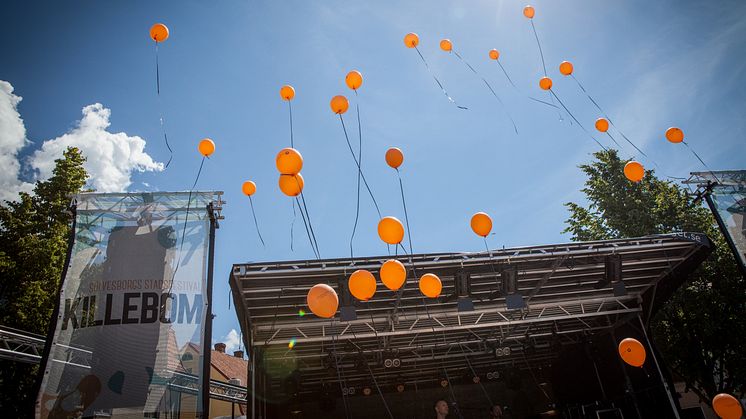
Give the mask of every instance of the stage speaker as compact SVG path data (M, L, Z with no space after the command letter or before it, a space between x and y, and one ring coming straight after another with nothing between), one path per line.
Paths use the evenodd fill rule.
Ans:
M518 286L517 280L518 274L517 267L512 265L506 265L501 271L500 275L501 281L501 287L503 295L513 294L517 292Z

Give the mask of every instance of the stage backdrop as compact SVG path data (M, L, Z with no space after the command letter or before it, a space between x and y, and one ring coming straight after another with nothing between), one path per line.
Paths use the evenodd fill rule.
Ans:
M180 411L183 417L195 417L200 409L201 368L206 307L206 281L208 249L209 219L206 207L213 197L213 193L175 193L107 194L81 194L77 196L75 234L68 267L63 282L53 339L48 358L44 362L44 374L36 407L36 418L63 418L108 413L116 417L148 417L150 413Z

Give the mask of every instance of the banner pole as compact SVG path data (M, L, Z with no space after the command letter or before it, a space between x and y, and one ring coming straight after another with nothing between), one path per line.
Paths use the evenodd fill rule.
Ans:
M212 313L212 297L215 236L216 220L212 202L206 208L210 221L207 274L206 295L207 305L206 309L204 335L204 348L202 372L202 418L209 418L210 394L211 353L212 329L213 316Z
M34 405L34 417L39 418L41 415L41 390L52 346L57 325L57 321L60 317L60 307L61 295L71 258L76 235L77 215L77 203L74 199L69 209L71 214L72 220L70 233L68 239L68 245L67 252L61 275L57 297L55 300L55 305L49 325L46 340L33 390L36 397Z

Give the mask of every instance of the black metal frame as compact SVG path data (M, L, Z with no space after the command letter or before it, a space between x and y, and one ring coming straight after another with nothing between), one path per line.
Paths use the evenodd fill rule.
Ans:
M63 289L64 283L71 260L72 252L76 235L77 217L77 206L73 200L70 207L70 211L72 219L70 233L68 239L68 247L64 264L59 283L59 287L55 301L55 305L48 329L44 348L38 372L33 390L36 398L32 415L35 416L36 411L39 407L40 399L40 390L45 373L57 324L57 321L60 317L59 311L60 307L60 295Z

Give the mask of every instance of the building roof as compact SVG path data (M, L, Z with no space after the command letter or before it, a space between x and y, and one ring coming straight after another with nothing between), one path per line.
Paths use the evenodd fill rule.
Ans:
M235 378L241 379L241 386L247 386L248 368L248 362L242 358L235 357L235 356L214 350L211 351L211 364L225 377L226 381Z
M475 372L500 364L515 365L548 363L556 357L557 345L576 343L585 336L605 332L635 317L647 318L664 304L671 294L711 251L710 240L702 234L680 233L635 238L492 250L487 252L426 254L359 258L235 264L231 272L230 283L245 342L269 377L272 393L281 394L287 391L289 364L298 371L300 392L316 392L320 384L333 382L341 377L349 385L369 384L374 375L379 385L393 380L411 383L437 382L439 376ZM377 276L382 262L392 258L399 259L409 269L406 284L398 291L391 291L379 284L375 296L367 302L356 301L344 290L349 275L357 269L367 269ZM355 319L340 317L341 309L333 319L319 319L306 306L306 292L317 283L329 284L339 293L340 309L346 306ZM443 284L442 294L436 299L423 299L416 278L427 272L438 274ZM610 262L621 258L619 276L608 274ZM517 293L525 306L517 309L509 303ZM514 292L505 288L508 276L514 278ZM387 366L386 360L398 359L397 367ZM309 311L303 317L299 310Z

